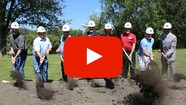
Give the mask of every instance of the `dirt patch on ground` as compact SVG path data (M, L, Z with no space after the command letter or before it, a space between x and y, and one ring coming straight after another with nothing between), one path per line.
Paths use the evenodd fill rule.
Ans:
M112 89L105 88L105 82L102 78L95 81L99 84L99 87L91 87L91 83L86 80L81 80L77 81L79 87L75 87L72 91L67 89L68 84L65 82L60 83L59 81L53 81L52 83L48 83L44 84L46 89L50 90L50 93L52 90L52 98L49 100L38 98L36 86L36 82L32 81L26 81L25 84L27 88L26 90L24 89L20 89L16 87L11 83L0 83L0 105L145 105L150 104L146 102L149 100L145 98L142 92L140 92L141 88L137 85L135 81L121 78L113 79L114 83L116 88ZM154 105L185 105L186 101L186 80L180 80L182 81L176 83L168 82L165 83L167 87L166 86L166 91L162 97L153 102ZM178 88L173 88L173 87L177 87Z

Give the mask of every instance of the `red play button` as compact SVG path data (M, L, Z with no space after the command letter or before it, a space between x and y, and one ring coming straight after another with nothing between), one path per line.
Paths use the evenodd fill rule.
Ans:
M86 78L107 78L116 77L120 75L122 68L122 45L120 39L113 37L93 36L95 37L84 36L80 36L82 37L72 37L68 38L65 42L64 51L64 69L66 74L71 77Z

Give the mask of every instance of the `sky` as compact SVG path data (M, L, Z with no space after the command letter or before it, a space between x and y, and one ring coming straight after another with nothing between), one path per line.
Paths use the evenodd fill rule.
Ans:
M63 14L62 19L68 20L72 19L71 24L69 24L72 29L79 29L84 30L84 28L80 25L83 24L87 24L87 23L89 20L89 16L92 15L93 12L99 12L97 13L101 12L101 5L99 1L100 0L65 0L65 4L66 6L63 11Z

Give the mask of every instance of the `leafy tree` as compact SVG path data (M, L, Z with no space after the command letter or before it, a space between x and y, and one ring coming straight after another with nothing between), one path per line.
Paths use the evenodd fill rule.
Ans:
M186 25L186 0L159 0L159 4L161 17L160 19L165 19L166 21L171 23L173 27L173 33L177 36L178 42L178 47L186 47L186 33L185 35L186 31L185 29Z
M115 28L114 33L118 36L119 36L123 29L124 23L128 21L132 23L133 27L132 31L136 34L139 44L139 41L143 38L145 33L145 29L150 26L154 29L155 33L154 37L157 42L159 40L159 36L162 32L162 27L165 22L170 22L173 26L173 33L177 35L178 37L178 45L183 47L184 45L186 48L186 34L186 30L183 29L186 25L186 1L184 0L100 0L102 7L103 12L101 14L101 20L102 22L109 21L113 24ZM157 49L158 45L156 45Z
M58 19L58 17L62 16L62 10L65 6L63 4L63 0L1 0L0 3L0 15L1 13L0 20L0 51L1 51L5 48L6 44L6 39L8 34L10 30L10 26L12 22L16 21L20 24L23 24L36 26L43 25L43 26L48 28L49 32L53 32L58 26L62 26L63 21Z
M50 53L56 53L56 49L59 47L60 43L60 38L61 37L50 34L46 34L46 35L50 40L52 45L52 49Z
M83 35L83 31L79 29L77 30L71 30L70 33L72 36L79 36Z

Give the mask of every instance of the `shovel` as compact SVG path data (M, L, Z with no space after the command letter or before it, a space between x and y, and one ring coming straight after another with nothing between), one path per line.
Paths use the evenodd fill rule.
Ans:
M60 54L60 57L62 61L63 63L64 61L64 60L62 56Z
M26 85L25 85L23 80L22 79L22 74L18 71L16 70L15 63L13 60L13 56L12 54L12 58L13 70L11 72L10 77L13 77L11 78L16 80L16 83L15 81L14 86L18 87L19 89L24 88L22 89L26 89Z
M75 78L67 77L68 81L67 88L69 90L73 90L73 88L78 87L77 80L73 79ZM64 60L62 56L60 54L60 57L63 63L64 63Z
M37 78L37 82L41 82L42 81L43 83L43 78L41 74L39 72L39 74ZM37 70L36 71L40 70L42 64L45 59L44 60L45 56L43 56L43 60L44 59L41 63L40 61L40 64Z
M123 47L122 49L123 51L127 57L127 58L130 62L130 66L132 69L137 70L133 65L133 63L131 59L129 57L127 53Z

